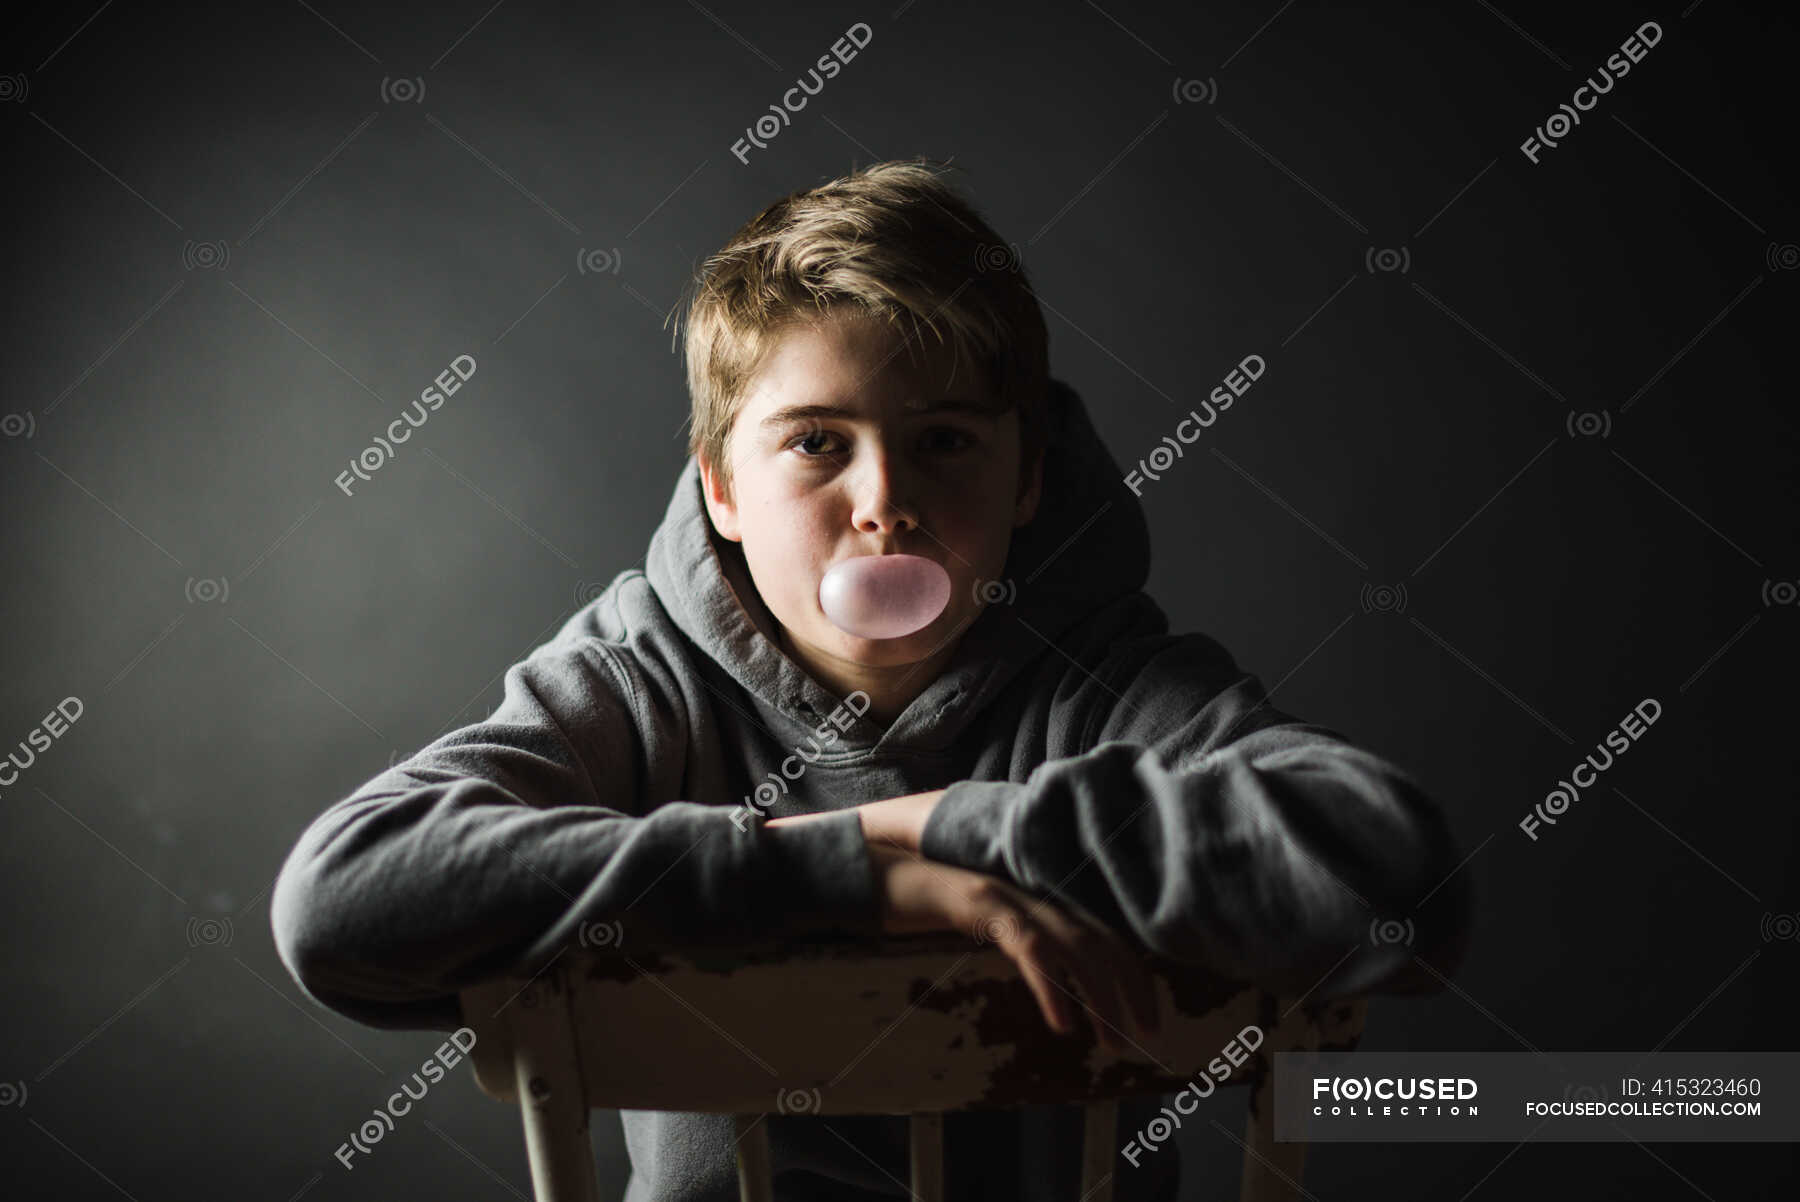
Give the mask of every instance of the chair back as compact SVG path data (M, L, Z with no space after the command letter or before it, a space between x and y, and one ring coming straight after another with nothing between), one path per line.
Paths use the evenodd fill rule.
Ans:
M1221 1088L1246 1087L1249 1107L1240 1202L1299 1199L1305 1145L1273 1139L1273 1054L1278 1051L1354 1049L1362 1031L1367 999L1287 1000L1196 967L1150 958L1162 1029L1148 1042L1123 1031L1124 1055L1107 1052L1085 1027L1067 1037L1052 1032L1014 962L997 948L951 932L876 939L822 936L802 942L671 953L571 948L531 979L501 978L462 991L478 1084L491 1097L520 1105L537 1202L600 1202L587 1118L595 1108L735 1114L742 1202L770 1202L767 1113L910 1115L912 1196L937 1202L942 1196L942 1115L950 1111L1047 1103L1084 1105L1086 1122L1080 1199L1111 1202L1111 1171L1132 1133L1116 1131L1117 1099L1142 1094L1177 1094L1171 1104Z

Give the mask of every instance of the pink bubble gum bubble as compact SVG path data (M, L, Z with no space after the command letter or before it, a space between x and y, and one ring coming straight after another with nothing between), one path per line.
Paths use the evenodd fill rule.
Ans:
M924 628L944 611L952 589L949 575L941 565L924 557L902 554L859 556L840 562L826 572L820 583L819 603L826 616L839 629L861 638L878 639L901 637Z

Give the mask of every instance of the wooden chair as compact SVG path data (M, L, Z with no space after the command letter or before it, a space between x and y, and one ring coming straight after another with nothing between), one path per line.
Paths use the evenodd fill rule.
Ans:
M910 1115L910 1190L922 1202L941 1202L943 1188L942 1115L959 1109L1080 1102L1086 1118L1080 1194L1088 1202L1110 1202L1113 1167L1130 1132L1116 1131L1118 1098L1207 1086L1247 1086L1250 1098L1240 1202L1299 1199L1305 1144L1273 1140L1273 1054L1279 1050L1352 1050L1361 1036L1366 998L1294 1003L1189 966L1151 960L1162 1016L1159 1037L1122 1057L1108 1053L1086 1028L1066 1037L1052 1033L1014 963L996 948L950 932L856 940L827 936L803 943L677 954L571 949L533 978L492 980L460 994L478 1082L490 1097L520 1104L536 1202L601 1202L587 1124L594 1107L735 1114L742 1202L771 1202L767 1113ZM1261 1044L1221 1082L1204 1069L1251 1025L1262 1030Z

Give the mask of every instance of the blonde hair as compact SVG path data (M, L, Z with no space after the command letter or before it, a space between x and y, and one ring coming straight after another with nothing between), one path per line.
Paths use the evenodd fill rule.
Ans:
M922 159L881 162L774 202L738 230L694 275L676 336L685 333L685 365L691 408L688 452L710 467L730 496L729 434L753 378L786 332L848 313L911 326L906 346L924 329L953 346L957 365L970 359L984 378L999 413L1019 412L1021 491L1044 444L1047 378L1047 329L1015 247L1005 244L968 201L938 177L951 164Z

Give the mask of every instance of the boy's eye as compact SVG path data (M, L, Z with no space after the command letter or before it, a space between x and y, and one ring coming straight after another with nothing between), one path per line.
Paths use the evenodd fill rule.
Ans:
M792 440L786 445L790 448L799 448L818 439L824 439L829 440L832 436L826 431L812 431ZM810 450L802 451L802 457L813 458L822 457L828 453L824 448L816 447Z
M785 445L787 449L796 450L802 458L835 458L843 453L843 449L831 447L836 438L831 432L814 430L791 439ZM933 451L958 452L980 441L968 431L954 427L936 427L926 432L923 437L926 449ZM818 445L817 440L824 440L826 445Z

